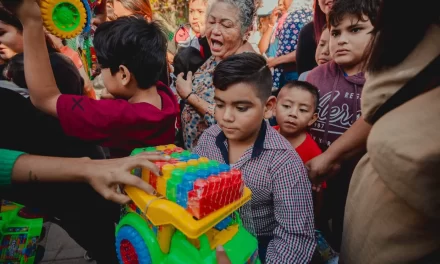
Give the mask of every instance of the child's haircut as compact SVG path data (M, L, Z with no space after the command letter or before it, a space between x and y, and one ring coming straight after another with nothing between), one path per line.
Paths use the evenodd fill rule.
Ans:
M175 56L173 61L174 73L175 76L183 72L184 73L184 77L186 80L186 76L189 71L193 72L194 73L203 65L205 61L201 55L200 51L197 48L190 46L189 47L181 48Z
M363 17L364 16L368 17L374 27L378 16L380 4L379 0L337 0L329 13L328 20L328 27L330 28L332 26L334 27L338 26L346 15L352 15L357 17L361 21L365 21Z
M318 112L318 108L320 97L319 91L317 87L310 83L305 81L301 81L296 80L292 81L289 81L279 90L284 89L290 89L295 88L310 92L308 93L311 93L314 99L315 107L314 112L316 113Z
M94 42L98 61L102 68L109 68L113 75L119 70L119 65L124 65L134 76L140 89L146 89L156 84L166 64L167 39L160 26L157 22L149 22L142 17L138 16L129 16L119 18L113 21L105 22L98 27L95 33Z
M226 90L232 85L240 83L244 83L252 85L256 90L257 96L264 102L271 96L272 86L272 75L270 70L264 57L255 53L240 53L242 54L233 55L219 63L214 72L213 77L213 83L215 88L224 91Z
M80 74L78 70L71 60L65 56L57 52L50 52L49 55L50 61L55 79L56 83L62 94L83 95L84 81ZM24 68L24 58L23 53L20 53L11 58L5 68L6 77L14 82L17 86L28 89L25 77Z

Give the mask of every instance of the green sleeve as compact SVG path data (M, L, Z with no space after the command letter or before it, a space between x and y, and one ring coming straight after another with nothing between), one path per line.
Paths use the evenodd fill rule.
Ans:
M25 153L17 151L2 149L0 149L0 186L3 186L11 184L12 170L15 163L18 158Z

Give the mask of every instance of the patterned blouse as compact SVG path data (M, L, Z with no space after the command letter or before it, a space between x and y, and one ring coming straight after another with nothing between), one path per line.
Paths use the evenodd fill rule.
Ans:
M206 101L210 105L204 115L200 115L191 105L187 104L184 107L181 114L183 130L184 147L191 150L196 146L201 135L207 128L216 123L214 116L214 107L215 109L214 98L213 73L218 63L214 59L216 58L211 57L198 69L193 78L193 90L197 96Z
M310 22L313 17L313 11L310 9L298 9L289 13L281 28L276 32L276 37L279 41L278 51L277 49L276 57L288 54L296 50L297 46L298 39L299 33L303 26ZM280 88L280 82L283 75L283 67L275 67L273 77L273 88Z

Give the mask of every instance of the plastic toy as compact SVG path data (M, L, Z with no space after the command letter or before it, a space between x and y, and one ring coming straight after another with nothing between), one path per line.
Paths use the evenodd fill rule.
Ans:
M162 176L158 176L144 169L135 169L133 173L152 185L158 192L157 196L149 195L135 187L125 187L124 192L134 201L123 208L121 220L116 229L116 245L119 262L125 264L166 264L170 263L185 264L217 263L215 248L219 245L223 245L228 256L233 264L254 263L260 263L258 256L258 241L243 226L237 210L251 199L251 191L243 185L240 171L230 169L228 165L219 163L186 151L173 145L168 145L134 150L132 155L144 152L160 151L172 157L170 161L159 161L155 164L161 168Z
M19 216L19 212L23 207L17 204L5 201L3 201L0 212L0 263L33 264L34 262L37 245L37 242L41 234L43 226L43 218L30 219L26 219Z
M91 28L92 11L98 1L76 0L42 0L40 5L45 28L50 32L50 33L62 39L74 38L80 34L89 32Z

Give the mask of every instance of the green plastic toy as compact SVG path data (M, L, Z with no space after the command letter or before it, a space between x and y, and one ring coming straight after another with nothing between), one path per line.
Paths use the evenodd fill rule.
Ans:
M31 219L24 219L19 216L19 212L23 207L17 204L3 201L0 213L0 263L27 264L33 264L35 259L37 244L41 234L43 226L43 218Z

